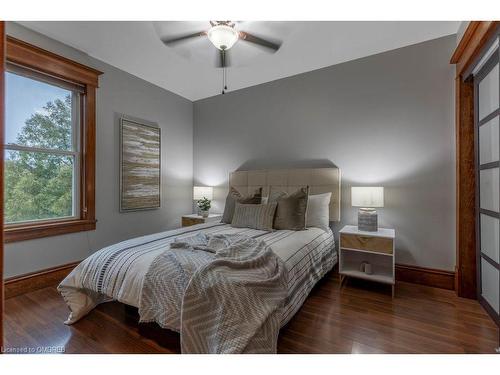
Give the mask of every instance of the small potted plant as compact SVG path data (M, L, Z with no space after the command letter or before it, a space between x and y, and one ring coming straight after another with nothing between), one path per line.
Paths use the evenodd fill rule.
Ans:
M209 216L209 210L211 207L211 201L205 197L204 197L196 202L199 209L199 213L201 216L205 218Z

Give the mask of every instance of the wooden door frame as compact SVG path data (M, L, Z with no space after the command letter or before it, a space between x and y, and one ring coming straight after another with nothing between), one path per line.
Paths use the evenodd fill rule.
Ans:
M455 89L456 103L455 113L456 133L456 256L457 262L455 276L455 286L458 296L468 298L477 299L477 269L476 246L476 191L474 117L474 86L470 70L477 62L486 46L496 34L500 25L500 21L471 21L468 26L451 58L451 63L456 65Z
M5 112L4 101L5 86L4 77L5 55L5 22L0 20L0 355L3 351L3 337L4 333L3 326L4 297L3 262L3 201L3 168L4 164L3 160L4 156L4 152L3 148L4 142L4 116Z

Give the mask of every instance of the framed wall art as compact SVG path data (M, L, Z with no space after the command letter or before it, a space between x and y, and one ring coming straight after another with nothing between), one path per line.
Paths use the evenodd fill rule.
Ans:
M144 123L121 116L120 121L120 212L124 212L160 208L161 160L161 129L157 126Z

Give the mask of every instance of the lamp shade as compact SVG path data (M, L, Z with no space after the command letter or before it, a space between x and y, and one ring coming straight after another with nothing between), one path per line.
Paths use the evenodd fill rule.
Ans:
M367 208L384 207L384 187L351 187L351 203L353 207L365 207Z
M212 200L213 198L213 187L203 186L194 186L193 189L193 200L199 200L205 198L209 199L207 200Z

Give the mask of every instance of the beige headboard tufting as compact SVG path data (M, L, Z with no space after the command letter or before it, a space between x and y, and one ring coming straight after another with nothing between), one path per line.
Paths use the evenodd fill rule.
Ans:
M264 197L275 191L284 191L291 193L301 187L310 186L310 194L318 194L328 192L332 192L332 196L330 204L330 221L340 221L340 199L341 173L339 168L304 168L302 169L255 170L253 171L237 171L230 173L229 181L229 185L237 189L240 193L245 195L252 193L257 189L262 187Z

